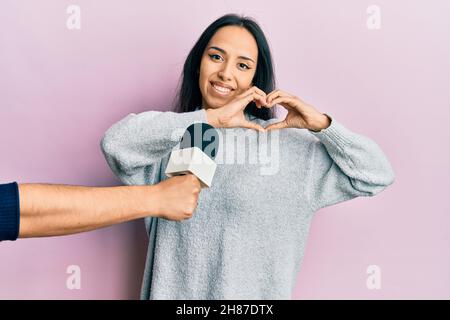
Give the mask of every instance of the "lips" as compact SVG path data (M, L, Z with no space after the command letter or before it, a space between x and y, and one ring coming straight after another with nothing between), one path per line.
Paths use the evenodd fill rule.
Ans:
M231 86L223 84L219 82L213 81L211 81L211 84L214 85L224 88L227 88L231 90L234 90Z
M211 82L211 87L213 88L213 92L215 95L222 96L227 96L235 89L233 89L228 86L222 85L216 82Z

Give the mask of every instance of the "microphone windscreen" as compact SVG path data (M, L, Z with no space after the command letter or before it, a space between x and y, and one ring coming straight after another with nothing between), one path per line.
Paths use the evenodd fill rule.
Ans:
M189 126L186 130L184 134L180 143L180 149L195 147L197 147L203 151L207 156L214 160L216 156L219 143L219 136L217 130L212 126L206 123L194 123Z

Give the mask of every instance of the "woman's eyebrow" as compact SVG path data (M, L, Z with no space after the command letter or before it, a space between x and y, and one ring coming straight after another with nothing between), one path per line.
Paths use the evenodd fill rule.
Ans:
M215 49L225 54L227 54L227 53L224 49L214 46L212 46L207 49ZM245 60L247 60L252 61L254 64L254 61L250 58L243 56L241 56L237 57Z

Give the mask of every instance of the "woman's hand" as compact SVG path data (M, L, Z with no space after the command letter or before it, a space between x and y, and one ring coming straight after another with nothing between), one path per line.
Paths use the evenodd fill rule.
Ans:
M247 105L253 101L255 101L257 107L267 106L266 99L266 94L260 89L255 86L253 86L243 93L235 97L232 101L217 109L207 109L206 111L208 122L212 126L220 128L221 127L225 128L240 127L253 129L261 131L266 131L263 127L256 123L247 120L244 115L244 110Z
M287 109L288 112L286 117L283 121L272 124L265 128L266 130L270 130L286 128L305 128L316 132L326 128L330 125L331 119L326 115L318 111L312 106L307 104L295 96L289 94L280 90L276 90L267 95L267 103L269 108L277 104L279 104Z

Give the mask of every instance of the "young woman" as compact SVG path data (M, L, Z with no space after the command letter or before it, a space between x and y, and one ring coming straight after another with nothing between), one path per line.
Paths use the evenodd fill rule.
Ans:
M394 181L394 173L387 159L376 143L347 129L333 118L320 112L297 97L281 90L276 90L270 50L262 30L253 20L235 15L226 15L213 22L203 33L189 54L184 66L181 86L176 105L178 113L152 111L129 115L110 128L102 140L102 149L112 170L126 184L153 184L167 178L164 173L171 151L177 147L186 127L195 122L206 122L216 127L222 137L216 159L230 159L229 154L257 154L269 149L271 154L265 161L219 161L212 186L199 194L197 210L190 220L178 222L157 218L146 218L146 226L149 236L148 254L141 295L141 299L290 299L304 251L312 216L318 209L359 196L374 196ZM273 117L273 107L277 103L289 110L286 119L280 122ZM249 138L236 146L229 136ZM262 170L267 161L276 162L273 170Z

